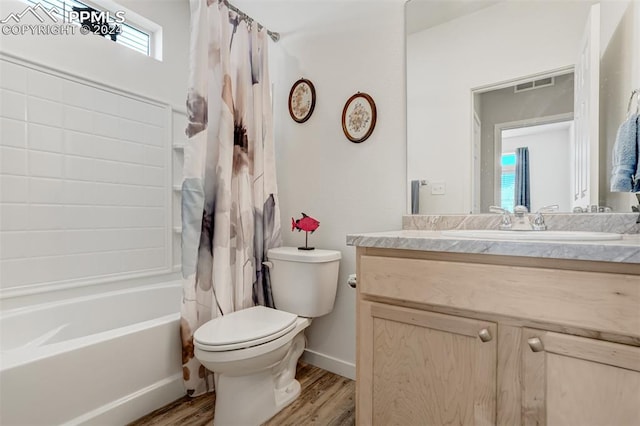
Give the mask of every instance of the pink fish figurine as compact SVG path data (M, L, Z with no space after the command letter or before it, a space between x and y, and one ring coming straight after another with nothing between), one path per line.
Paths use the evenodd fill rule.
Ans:
M295 221L292 217L292 232L296 229L299 231L311 232L312 233L319 227L320 223L319 221L309 216L304 213L301 213L303 217Z

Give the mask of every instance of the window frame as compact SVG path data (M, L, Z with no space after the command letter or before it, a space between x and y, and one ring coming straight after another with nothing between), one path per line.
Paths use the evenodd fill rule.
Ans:
M21 0L25 3L33 6L39 3L48 8L54 7L56 10L60 10L60 4L62 4L62 11L65 12L73 7L86 7L94 9L100 12L108 12L112 14L116 11L121 10L125 10L125 22L117 24L122 27L122 32L118 34L115 42L120 45L147 56L161 60L161 54L159 55L156 46L159 31L161 37L161 27L118 5L114 2L110 1L62 0ZM126 37L121 37L127 27L132 34L140 33L144 36L139 43L127 33ZM155 28L155 30L146 28L148 26L139 25L138 20L145 20ZM77 22L71 22L75 25L81 25Z
M515 204L515 178L516 165L515 161L514 164L505 166L503 160L505 156L513 156L517 163L516 152L502 152L501 155L500 171L501 169L500 178L500 207L504 209L509 211L513 211ZM505 193L504 188L504 175L513 175L514 188L514 192L510 199L512 199L514 205L505 207L504 201L505 201L503 194Z

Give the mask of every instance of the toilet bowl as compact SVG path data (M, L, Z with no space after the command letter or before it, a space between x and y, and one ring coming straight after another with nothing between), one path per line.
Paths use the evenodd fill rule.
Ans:
M341 252L326 250L302 251L290 246L269 250L267 255L274 301L276 309L257 306L231 313L214 319L199 327L194 334L195 357L208 369L216 373L216 400L214 418L214 426L237 425L257 425L262 424L296 399L300 393L300 385L295 376L297 362L305 348L304 330L311 324L311 319L329 313L333 308L337 286L338 268Z

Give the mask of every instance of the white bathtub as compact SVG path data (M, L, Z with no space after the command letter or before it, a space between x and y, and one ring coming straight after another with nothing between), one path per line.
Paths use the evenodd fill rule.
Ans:
M0 425L102 424L117 425L129 422L184 395L181 370L181 352L179 332L179 312L181 297L180 283L174 282L128 289L5 311L0 316Z

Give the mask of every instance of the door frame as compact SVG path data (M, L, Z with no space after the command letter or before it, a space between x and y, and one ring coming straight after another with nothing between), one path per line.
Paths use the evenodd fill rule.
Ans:
M572 121L574 120L574 113L559 114L514 121L510 122L498 123L494 125L494 199L495 205L499 205L498 200L501 195L501 175L502 135L502 131L511 129L529 127L548 124Z
M563 75L571 73L575 74L575 64L570 65L546 71L531 74L514 79L507 80L500 82L474 87L470 91L470 103L469 122L473 124L476 114L476 96L486 92L502 89L531 81ZM471 171L469 185L470 188L474 188L473 178L476 173L476 169L480 167L480 174L482 167L480 163L476 165L473 156L473 149L470 149L469 158L469 163L471 166ZM470 191L470 206L474 207L474 191ZM470 125L470 131L469 140L473 141L474 126ZM494 157L494 176L497 165ZM545 118L545 117L531 118L530 121ZM496 192L494 182L494 205ZM475 213L482 213L480 212L472 212Z

